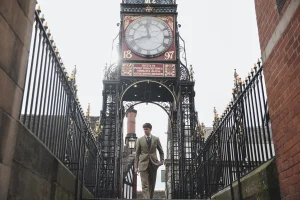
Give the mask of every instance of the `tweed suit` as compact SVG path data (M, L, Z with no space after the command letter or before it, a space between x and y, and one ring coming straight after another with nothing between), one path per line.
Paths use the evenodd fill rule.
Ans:
M158 167L162 165L164 158L164 154L159 138L152 135L151 136L151 145L148 147L146 136L144 136L138 139L136 143L136 147L135 168L139 167L138 168L141 176L143 195L143 199L152 199L155 187L156 177L156 175ZM156 148L159 152L160 156L160 162L157 157Z

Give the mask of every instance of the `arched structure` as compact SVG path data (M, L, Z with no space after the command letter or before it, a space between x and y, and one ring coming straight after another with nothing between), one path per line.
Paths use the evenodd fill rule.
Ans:
M112 44L119 47L117 49L119 61L110 66L106 66L103 93L103 105L101 113L101 120L102 134L99 138L102 144L103 162L101 166L101 181L100 196L104 198L116 198L121 197L122 185L122 156L123 120L128 109L133 106L142 103L151 103L160 106L169 115L170 130L168 130L170 142L170 158L171 163L169 169L171 180L171 197L176 198L189 197L189 192L188 187L192 186L192 180L187 179L187 173L193 166L193 158L196 154L193 143L193 136L197 135L197 129L198 123L194 100L195 93L192 66L188 71L184 42L179 34L177 22L177 5L175 1L171 0L157 0L153 1L135 0L123 0L121 7L121 20L119 38L118 44ZM139 43L140 38L146 41L145 45ZM157 48L154 50L146 49L150 47ZM166 49L164 43L168 42L168 46ZM142 35L138 33L134 34L137 29ZM149 33L146 38L143 34ZM154 43L161 41L159 45ZM178 184L184 182L188 184ZM137 55L133 52L139 52Z

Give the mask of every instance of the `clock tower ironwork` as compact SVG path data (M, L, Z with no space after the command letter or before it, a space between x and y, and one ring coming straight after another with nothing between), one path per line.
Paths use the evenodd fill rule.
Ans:
M151 103L160 106L168 115L171 127L169 132L170 144L170 164L169 169L171 177L171 192L172 198L192 198L188 188L193 188L193 183L191 179L192 173L194 153L196 152L192 139L198 135L199 125L194 100L195 94L193 72L192 67L188 69L184 41L181 37L178 30L180 26L177 22L177 7L176 0L123 0L121 4L121 16L120 31L116 40L118 44L117 50L119 59L105 68L103 95L103 104L100 121L102 129L100 140L102 149L103 160L99 179L100 183L99 194L100 198L121 198L123 176L122 171L123 131L123 120L128 110L140 103Z

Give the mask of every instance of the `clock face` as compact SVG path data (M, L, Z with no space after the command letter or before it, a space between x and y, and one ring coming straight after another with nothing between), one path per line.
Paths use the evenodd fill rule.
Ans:
M172 43L173 39L171 28L170 29L169 25L162 20L158 18L152 17L141 17L131 23L126 30L125 35L125 40L127 44L129 49L136 54L143 57L157 57L161 55L167 51L170 47Z

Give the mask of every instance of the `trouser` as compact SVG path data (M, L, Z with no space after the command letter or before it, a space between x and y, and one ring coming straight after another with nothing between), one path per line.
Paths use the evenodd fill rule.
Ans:
M142 185L143 198L146 199L152 199L153 197L155 187L157 171L157 168L153 166L153 165L150 160L148 167L146 171L141 171L140 173Z

